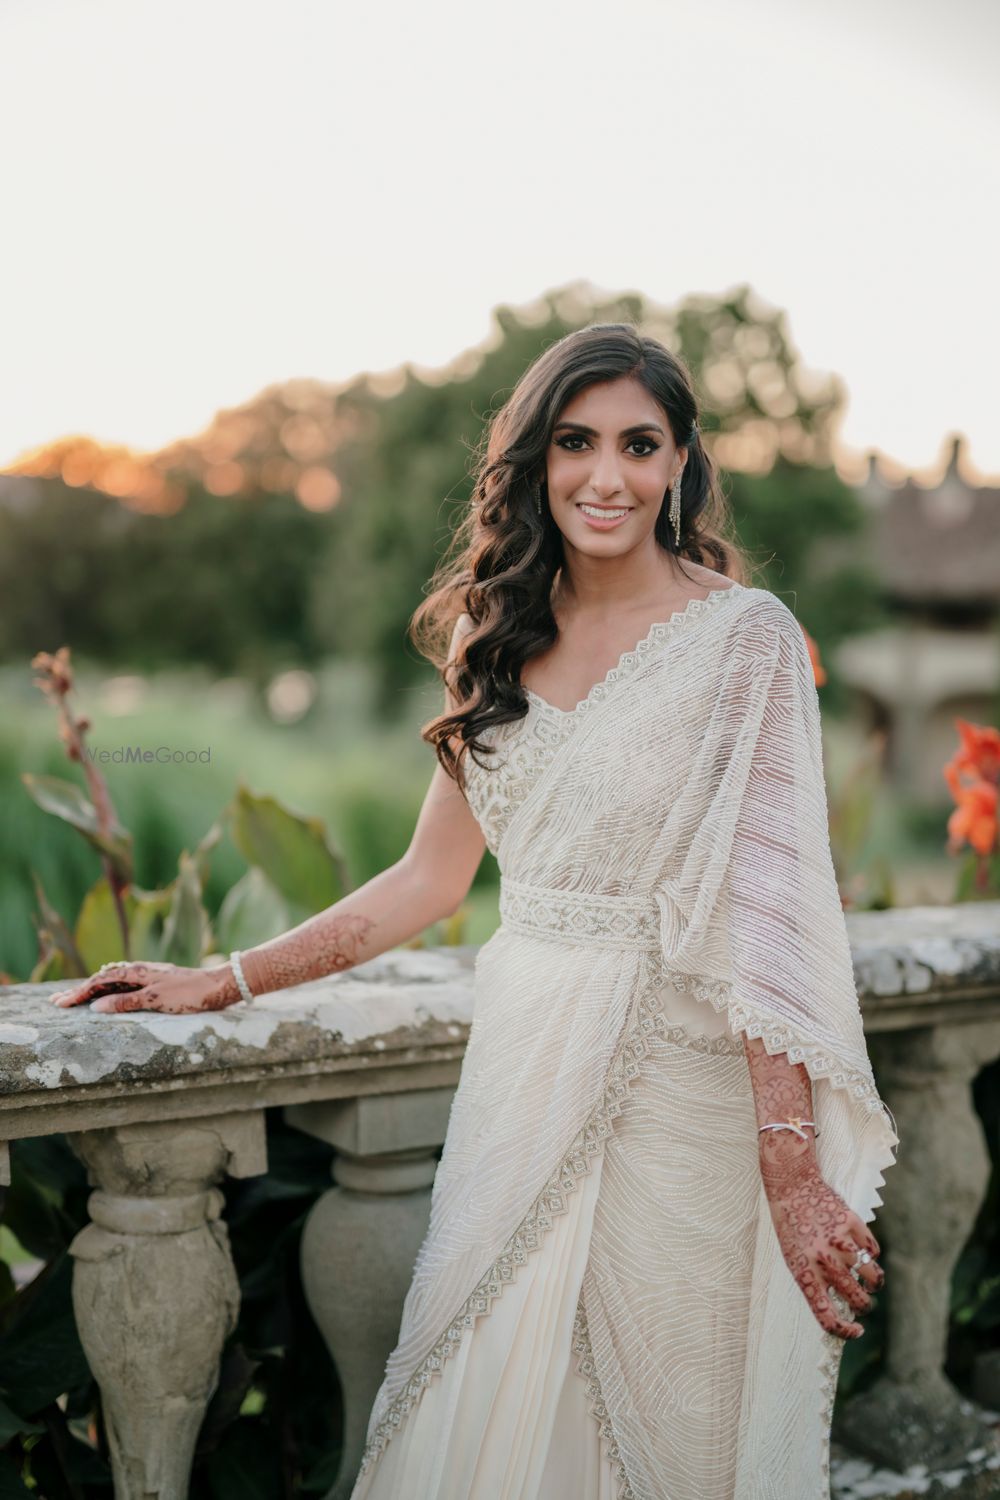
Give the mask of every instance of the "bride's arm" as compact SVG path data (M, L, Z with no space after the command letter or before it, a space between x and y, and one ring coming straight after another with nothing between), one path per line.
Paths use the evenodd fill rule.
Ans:
M485 838L466 800L452 779L439 764L435 769L407 851L399 861L338 902L284 934L240 954L243 972L251 991L255 994L291 986L357 965L409 939L457 909L466 896L485 850ZM453 634L449 656L453 656L461 635L461 621ZM231 999L240 998L230 966ZM444 694L449 710L455 705L447 685Z
M253 995L289 987L358 965L406 941L457 909L468 887L463 850L472 851L459 811L448 806L449 788L442 787L438 778L448 779L439 766L435 773L421 812L422 826L404 857L348 895L286 933L239 954L244 976ZM230 965L226 965L225 1001L237 1001L240 997Z
M252 995L278 990L351 968L419 934L432 923L455 912L465 898L486 848L483 833L463 794L440 765L436 766L408 848L398 861L338 901L279 936L239 953L244 975ZM242 998L230 963L208 970L180 969L172 965L138 961L114 964L102 980L96 975L54 998L58 1004L71 1005L103 995L96 1008L106 1011L153 1009L189 1011L224 1007ZM453 703L446 687L446 702Z

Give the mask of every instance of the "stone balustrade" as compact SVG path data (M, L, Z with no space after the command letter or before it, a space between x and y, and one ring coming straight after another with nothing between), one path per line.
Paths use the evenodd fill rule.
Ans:
M0 986L0 1181L9 1141L63 1131L89 1171L91 1221L73 1242L75 1310L80 1336L102 1392L118 1500L183 1500L200 1422L217 1380L219 1355L237 1313L238 1292L217 1185L225 1174L241 1178L267 1172L264 1109L282 1105L288 1123L334 1146L333 1186L314 1204L302 1239L302 1274L309 1305L336 1364L344 1393L344 1460L329 1500L347 1500L363 1445L368 1412L397 1333L402 1303L428 1219L431 1186L472 1017L474 948L396 949L353 970L216 1013L171 1017L153 1013L106 1015L51 1007L46 998L59 984ZM970 1091L977 1070L1000 1055L1000 902L848 915L855 970L876 1076L900 1129L898 1164L887 1173L876 1231L886 1244L888 1350L879 1381L838 1415L838 1435L858 1450L897 1467L965 1451L980 1433L976 1418L943 1373L951 1274L987 1190L989 1157Z

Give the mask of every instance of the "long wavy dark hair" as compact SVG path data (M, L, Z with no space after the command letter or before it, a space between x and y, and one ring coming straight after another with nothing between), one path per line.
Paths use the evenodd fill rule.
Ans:
M629 377L641 383L665 412L676 445L689 448L684 470L679 546L669 523L669 489L665 494L653 534L663 550L744 583L750 573L748 558L731 535L731 517L699 430L691 439L699 415L690 372L661 342L628 323L598 323L573 331L545 350L525 371L510 396L485 429L479 449L470 507L428 587L433 590L411 617L409 635L419 651L436 665L458 706L422 726L421 737L433 745L441 765L464 790L464 755L490 753L492 747L476 738L485 729L524 717L529 705L519 681L523 664L552 646L559 632L551 605L553 580L562 562L562 537L547 506L546 459L553 429L568 401L593 384ZM455 625L464 613L468 618L453 659L447 658Z

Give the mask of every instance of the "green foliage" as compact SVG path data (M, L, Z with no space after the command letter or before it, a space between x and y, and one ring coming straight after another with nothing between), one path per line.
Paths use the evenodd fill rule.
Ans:
M832 467L821 468L793 463L781 456L767 475L731 474L728 486L740 539L760 570L760 581L783 599L799 620L829 652L840 640L853 633L874 629L885 620L886 612L880 601L881 587L875 566L865 558L866 521L857 496L841 481Z
M179 858L177 875L166 890L147 891L128 886L116 897L105 875L87 890L72 932L46 902L53 928L40 924L40 954L31 976L35 981L86 976L109 960L140 957L196 968L218 947L203 896L211 853L225 828L251 868L228 893L219 912L226 937L239 933L243 946L252 946L286 930L332 904L347 892L344 856L329 844L321 820L292 813L272 797L256 795L242 784L192 856L184 849ZM39 796L37 778L28 786L39 806L94 841L90 803L61 794ZM119 903L124 914L128 943L121 929Z
M29 1478L34 1488L23 1492L53 1500L84 1491L72 1487L98 1483L97 1494L110 1495L110 1474L105 1460L71 1432L70 1420L93 1406L93 1383L78 1336L72 1310L70 1242L86 1220L87 1183L84 1169L60 1136L17 1142L12 1149L12 1184L2 1195L2 1223L7 1235L45 1264L23 1290L2 1300L0 1311L0 1495L21 1493L16 1486Z
M28 793L42 810L60 818L81 832L96 850L107 857L119 878L127 883L132 877L131 836L115 822L108 831L103 831L98 824L97 812L80 787L75 784L51 776L35 776L25 772L22 778Z
M323 826L319 819L293 815L273 798L254 796L244 787L240 787L229 809L230 830L235 844L250 864L261 871L291 906L310 912L324 908L339 899L345 893L346 877L342 857L328 846Z
M221 672L242 672L260 683L287 660L313 661L319 648L308 618L309 581L327 523L288 496L259 494L237 500L217 497L192 483L185 505L173 515L153 515L127 509L113 496L67 486L53 478L35 480L31 505L0 504L0 588L6 603L0 623L0 659L22 658L71 640L75 651L132 670L152 670L171 662L201 661Z

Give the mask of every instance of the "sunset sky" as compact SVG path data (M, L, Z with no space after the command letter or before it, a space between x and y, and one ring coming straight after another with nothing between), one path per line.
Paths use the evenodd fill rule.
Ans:
M0 463L70 432L149 449L204 428L214 413L290 376L336 381L404 362L434 369L487 337L496 303L522 304L573 280L605 292L638 291L665 305L749 283L769 305L783 310L805 366L840 373L851 397L840 436L847 456L875 447L906 468L934 474L948 432L966 432L974 477L1000 476L998 246L1000 238L1000 6L983 0L595 0L349 4L326 0L0 0L0 118L4 208L0 246Z

